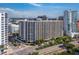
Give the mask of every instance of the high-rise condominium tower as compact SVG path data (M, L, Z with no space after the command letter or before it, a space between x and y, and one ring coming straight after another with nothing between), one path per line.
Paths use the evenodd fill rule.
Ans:
M74 35L75 34L78 32L77 27L77 19L78 21L77 15L78 17L77 11L67 10L65 11L64 12L64 29L66 34L71 36L72 38Z
M0 14L0 46L4 47L2 48L0 48L0 55L3 51L3 48L7 45L8 41L8 24L7 13L3 13L5 12L1 13Z

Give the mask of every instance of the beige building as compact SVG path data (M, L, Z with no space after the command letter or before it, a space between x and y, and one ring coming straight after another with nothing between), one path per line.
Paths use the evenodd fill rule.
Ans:
M21 38L27 42L34 42L39 39L47 39L47 40L53 37L63 36L63 20L22 20L24 21L20 21L19 24L19 29L20 29L19 31L20 37L23 37Z

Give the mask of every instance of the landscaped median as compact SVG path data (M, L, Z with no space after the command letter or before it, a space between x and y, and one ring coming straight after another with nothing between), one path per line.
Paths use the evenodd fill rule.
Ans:
M55 53L55 55L79 55L79 47L74 46L76 45L70 44L66 44L66 46L64 46L66 50L67 51L64 51L60 53Z
M63 44L58 44L60 45L56 45L49 47L42 49L36 51L38 51L40 55L48 55L52 53L52 54L62 52L66 50L58 47Z
M40 49L35 51L39 52L39 55L76 55L74 54L78 55L77 54L79 55L79 45L78 41L72 41L72 42L61 44L56 45L52 46L42 49Z
M68 48L70 52L72 48L75 47L74 44L71 44L74 43L75 41L73 41L71 37L68 36L58 37L57 38L53 38L47 41L44 41L42 43L38 44L38 47L36 48L36 50L40 55L44 55L45 54L45 55L48 55L49 54L51 55L51 54L57 54L57 55L61 53L61 54L67 51L68 51ZM74 49L78 51L78 49ZM40 42L40 40L38 42ZM60 46L62 46L61 48ZM73 42L71 43L71 42ZM42 40L41 41L42 41Z
M36 44L39 46L35 49L38 50L43 49L48 47L60 44L68 43L72 41L71 37L67 36L63 36L63 37L52 38L47 41L45 41L42 39L36 41Z
M60 44L52 46L42 49L36 50L36 53L39 53L36 55L40 54L38 55L70 55L75 54L73 55L78 54L79 54L79 47L77 45L77 47L73 44L70 42L66 44ZM35 53L34 51L33 56ZM73 42L74 42L74 41L73 40ZM76 43L75 42L75 44L76 44ZM78 43L78 45L79 45L79 44ZM60 47L61 46L63 47Z

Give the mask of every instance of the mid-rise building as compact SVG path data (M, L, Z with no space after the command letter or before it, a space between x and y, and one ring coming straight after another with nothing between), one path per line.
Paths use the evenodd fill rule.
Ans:
M0 13L0 46L4 45L3 46L5 47L7 45L8 41L8 22L7 13ZM0 47L0 53L4 52L3 51L2 47L1 49Z
M8 33L19 33L19 25L17 24L9 23L8 26Z
M58 19L59 20L64 20L64 17L63 16L59 16Z
M27 42L34 42L39 39L43 39L47 40L53 37L56 37L63 36L63 21L61 20L29 20L25 19L27 20L19 21L19 33L21 38Z
M24 20L26 18L9 18L9 22L11 23L15 23L20 20Z
M47 20L49 18L45 15L41 15L43 16L39 16L37 17L38 19Z

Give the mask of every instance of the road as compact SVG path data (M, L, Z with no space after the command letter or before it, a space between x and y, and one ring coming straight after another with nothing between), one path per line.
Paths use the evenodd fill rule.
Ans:
M62 52L66 50L59 47L59 46L63 44L58 44L60 45L57 45L46 48L39 50L38 49L39 54L46 55L51 53L52 51L52 54L59 52Z
M59 46L63 44L58 44L60 45L57 45L46 48L38 50L39 54L42 55L52 54L59 53L66 51L67 50L59 47ZM79 47L79 45L78 41L72 41L74 42L69 42L75 45L77 47Z
M36 46L24 46L26 47L19 48L10 52L9 53L9 50L7 54L10 55L28 55L28 53L30 53L34 51L35 51ZM57 45L46 48L38 50L37 50L40 54L41 55L50 54L53 53L51 54L58 53L65 51L65 49L58 47L63 44L58 44L60 45ZM79 45L78 41L72 41L74 42L69 42L77 46L79 46Z
M11 55L28 55L28 53L32 53L35 49L35 47L24 47L26 48L22 48L17 50L12 53L9 54Z
M28 46L20 48L19 48L15 50L12 50L11 48L8 50L6 51L8 52L3 55L27 55L28 53L32 53L35 49L35 47L33 46Z

